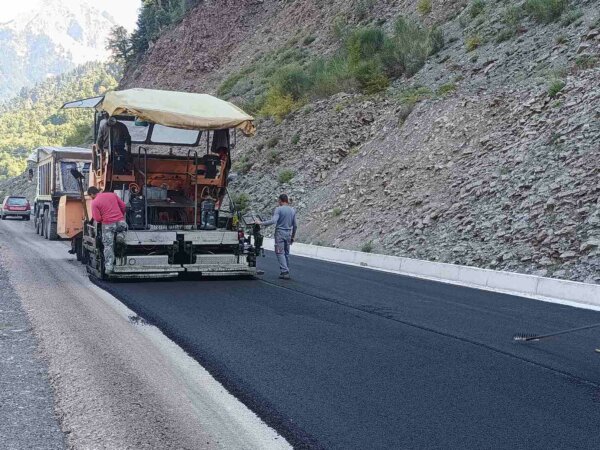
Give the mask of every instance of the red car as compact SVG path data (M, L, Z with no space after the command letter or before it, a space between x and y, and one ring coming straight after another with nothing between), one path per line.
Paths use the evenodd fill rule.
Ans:
M2 208L0 211L0 216L3 221L9 216L18 217L28 221L30 220L31 208L29 201L25 197L19 196L6 196L2 204Z

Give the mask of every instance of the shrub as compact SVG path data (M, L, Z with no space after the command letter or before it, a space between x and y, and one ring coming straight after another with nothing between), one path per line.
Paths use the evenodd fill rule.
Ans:
M238 173L242 175L244 175L248 173L251 169L253 165L246 157L243 157L233 163L233 170Z
M437 91L437 95L442 96L451 93L455 91L457 87L455 83L451 82L450 82L440 86Z
M276 147L280 140L281 139L277 136L274 136L270 138L265 142L266 147L271 149L275 147Z
M480 46L481 44L481 38L477 35L473 35L469 37L468 37L465 43L466 48L468 52L470 52L474 50Z
M269 163L274 164L280 162L280 152L276 150L271 150L268 155L267 159Z
M297 145L299 143L300 139L300 134L296 134L292 137L291 141L292 145Z
M566 27L577 21L584 15L582 11L578 9L575 9L570 11L566 14L565 15L561 21L561 25Z
M575 67L580 70L590 69L595 67L599 64L599 59L596 57L589 55L582 55L578 57L577 57L575 61Z
M495 39L496 43L501 43L510 40L515 34L515 30L511 28L505 28L498 33Z
M360 21L365 20L368 16L372 9L375 4L376 0L358 0L355 4L354 9L354 13L356 18Z
M341 208L337 207L335 207L334 209L333 207L332 214L335 218L336 217L340 216L342 213L342 212Z
M418 4L417 5L417 10L420 14L425 15L431 13L432 9L432 4L431 0L419 0Z
M293 64L284 67L277 71L272 82L273 87L283 94L291 96L294 101L301 100L312 85L312 81L299 64Z
M558 35L555 40L556 44L557 44L561 45L566 43L567 41L567 37L563 34L559 35Z
M372 59L359 63L354 69L354 75L362 91L368 94L374 94L385 90L389 85L389 80L384 71L383 65L378 60Z
M373 242L371 241L367 241L369 242L364 243L361 248L361 251L367 253L371 253L373 250Z
M470 8L469 12L471 17L474 18L478 16L484 11L485 7L485 1L483 0L474 0L471 5Z
M225 96L230 93L236 84L245 76L241 73L230 75L219 87L216 93L220 96Z
M263 105L260 111L261 115L275 118L276 122L281 122L284 118L300 106L293 98L290 94L284 94L279 90L275 88L271 88L267 94Z
M308 35L310 36L305 37L303 41L303 45L307 46L314 42L316 39L316 37L312 35Z
M232 200L235 206L236 210L243 214L247 212L250 207L250 200L249 196L245 193L238 193L240 194L235 194L232 196Z
M543 23L547 24L558 20L568 6L568 0L525 0L524 9L528 15L530 15L533 19L539 23Z
M288 169L286 169L279 172L278 179L279 183L283 184L288 183L294 178L295 174L294 172Z
M566 84L563 80L557 79L553 80L552 79L548 87L548 95L552 98L556 97L564 88Z
M428 57L438 52L444 46L444 39L442 31L436 28L428 29L424 28L417 23L404 18L400 17L395 24L393 37L386 42L382 54L382 60L386 68L388 75L392 77L398 77L404 74L411 76L415 74L425 63Z

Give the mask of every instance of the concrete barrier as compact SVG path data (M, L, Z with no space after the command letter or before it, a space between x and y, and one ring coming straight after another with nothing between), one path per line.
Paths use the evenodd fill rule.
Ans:
M541 300L600 310L600 285L576 282L551 278L465 266L370 253L298 243L292 245L292 254L300 256L381 270L416 277L492 291L506 293ZM274 240L265 238L265 249L274 250Z

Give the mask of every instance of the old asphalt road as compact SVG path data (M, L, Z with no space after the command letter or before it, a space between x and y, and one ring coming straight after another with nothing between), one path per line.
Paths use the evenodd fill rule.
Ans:
M10 367L9 377L0 372L0 381L9 381L21 373L21 380L2 384L2 388L9 392L0 395L0 399L11 400L0 404L1 449L60 448L63 438L55 422L56 433L52 429L52 408L58 418L68 448L95 449L237 449L248 448L273 449L290 448L286 441L231 395L195 361L153 326L148 326L116 299L90 283L83 267L67 254L68 247L62 242L49 242L36 235L28 222L8 220L0 222L0 262L9 279L0 278L4 292L8 287L12 296L16 296L26 311L46 367L36 369L35 364L25 365L27 355L9 355L0 367ZM30 377L31 370L47 370L48 377ZM5 340L0 334L0 357L6 358ZM13 307L0 296L0 310ZM53 398L49 387L44 388L43 379L50 380ZM20 347L11 345L18 352Z
M293 257L293 280L279 281L272 255L259 262L266 272L259 280L217 280L99 284L182 347L232 393L294 446L348 449L399 448L600 448L600 355L593 351L600 343L600 333L594 329L529 344L513 342L512 335L518 332L546 332L600 322L600 313L318 261ZM176 388L173 384L163 387L144 372L154 370L143 357L135 377L150 379L131 390L144 388L138 399L149 415L144 399L156 405L158 395L153 390ZM102 342L96 351L111 352L113 347L134 348L128 355L145 352L140 336L126 334L119 328L112 341ZM13 241L10 247L31 251L36 235L20 236L21 224L14 223L0 228ZM56 248L56 254L44 254L41 271L48 274L55 259L65 260L62 243L43 243L43 249ZM163 440L173 439L175 428L185 429L184 414L167 421L157 418L157 423L169 422ZM58 304L45 306L46 312L59 321L70 313ZM127 366L107 378L118 385L131 369ZM54 367L50 358L50 373L70 375L70 365ZM143 414L134 429L139 430L155 425ZM179 391L178 401L184 404L194 385ZM85 344L91 347L102 332L95 330ZM76 362L81 363L80 343L75 342ZM264 448L255 441L248 441L243 448ZM85 303L87 315L103 314ZM135 402L124 392L118 391L124 402ZM70 297L79 319L81 306ZM137 342L117 342L134 336ZM38 326L52 327L40 318ZM59 392L59 409L72 404L63 404ZM73 350L64 342L64 352ZM122 409L111 413L125 415ZM102 327L108 323L100 316Z

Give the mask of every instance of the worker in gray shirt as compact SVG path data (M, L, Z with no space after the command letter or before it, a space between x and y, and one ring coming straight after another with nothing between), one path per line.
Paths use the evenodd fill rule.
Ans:
M279 206L275 209L274 214L271 220L263 222L256 220L256 223L263 226L276 225L275 232L275 251L280 267L280 274L279 278L286 279L290 279L289 268L289 259L290 247L294 241L297 229L296 212L289 204L288 196L285 194L281 194L278 199Z

